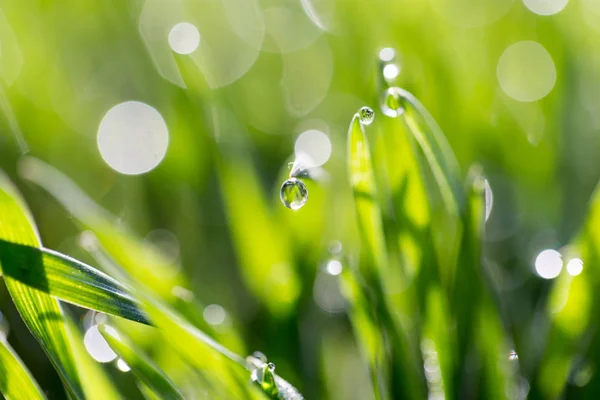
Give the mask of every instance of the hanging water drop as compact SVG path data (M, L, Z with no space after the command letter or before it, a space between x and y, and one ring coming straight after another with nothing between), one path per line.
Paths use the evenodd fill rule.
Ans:
M397 87L391 87L386 90L383 94L381 101L381 109L384 114L390 117L396 117L404 113L403 97L402 90Z
M361 124L366 125L370 125L374 120L375 115L374 111L370 108L365 106L360 109L358 113Z
M296 178L290 178L284 182L281 188L280 193L280 198L283 204L288 208L293 210L297 210L303 207L307 201L308 197L308 191L305 184L300 180Z
M276 367L274 363L270 362L267 365L269 371L272 373L274 372Z

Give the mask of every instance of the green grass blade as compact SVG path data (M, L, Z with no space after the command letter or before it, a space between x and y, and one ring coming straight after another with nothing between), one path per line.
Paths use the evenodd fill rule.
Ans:
M103 325L100 325L99 330L110 346L129 366L133 374L150 388L159 398L166 399L183 399L183 397L168 377L152 362L150 358L123 338L121 333L118 338L111 331L107 331Z
M0 392L7 400L26 399L31 400L44 399L46 398L39 386L26 367L5 339L0 338Z
M80 382L65 326L63 311L58 301L49 295L36 289L32 288L9 276L5 276L4 281L16 307L23 320L48 356L58 372L69 394L74 398L84 398ZM0 174L0 240L8 241L34 247L40 247L41 243L30 213L23 200L16 189L4 174Z
M144 323L150 323L146 317L139 308L137 303L132 297L128 288L107 275L81 262L60 253L47 249L15 244L0 240L0 263L4 275L30 287L49 294L61 300L83 307Z
M379 274L381 270L387 267L387 255L382 221L381 208L377 201L377 191L367 136L357 114L355 114L351 122L348 134L348 155L349 177L354 197L359 229L367 261L365 268L362 272L367 279L372 279Z
M165 299L173 299L172 286L184 286L180 279L176 274L178 267L164 260L163 256L152 247L142 244L142 240L137 240L132 233L116 228L115 218L95 203L67 177L49 165L32 157L27 157L22 160L19 166L19 172L23 177L45 189L63 205L83 225L95 233L99 241L128 273L140 282L146 285Z
M458 215L464 206L465 201L462 189L460 170L455 157L443 133L433 118L422 104L408 91L398 88L388 89L398 96L393 100L399 103L393 106L404 109L403 118L420 145L423 151L438 185L447 210L452 214Z
M84 341L80 331L71 318L67 317L65 320L68 333L71 339L72 349L82 384L82 387L85 394L85 398L90 400L119 399L122 397L101 365L90 356L84 345Z

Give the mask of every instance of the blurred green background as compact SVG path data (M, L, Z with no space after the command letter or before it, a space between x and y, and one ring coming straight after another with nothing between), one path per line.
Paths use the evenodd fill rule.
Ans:
M364 104L375 109L375 126L380 119L381 75L380 49L394 47L399 74L389 81L414 93L439 123L459 161L464 176L472 163L482 164L494 197L486 230L484 257L507 336L518 353L522 374L532 398L551 398L559 394L540 371L547 360L549 320L545 309L553 281L542 278L534 260L543 249L561 249L577 234L586 216L587 205L600 174L600 4L597 0L301 0L149 0L144 1L2 0L0 8L0 164L24 193L38 224L44 245L96 265L80 245L81 226L49 194L23 181L16 168L25 152L59 169L113 216L116 227L126 227L144 242L156 245L179 269L178 280L202 305L219 305L202 311L217 336L239 333L238 343L229 345L249 354L258 349L277 365L277 371L309 398L360 399L372 397L367 365L361 360L335 276L327 272L328 261L356 257L360 248L346 165L346 132L352 116ZM308 183L309 200L301 210L289 211L279 201L279 188L287 176L298 135L313 129L327 134L332 152L323 166L328 179ZM10 326L8 338L51 398L65 396L54 371L18 317L3 286L0 290L0 310ZM581 333L596 307L587 306L566 323ZM128 376L113 368L110 374L133 399L139 394ZM575 394L593 380L598 366L591 359L587 379L568 379ZM107 119L112 108L132 100L156 109L158 117L142 105ZM140 335L143 346L160 360L160 344ZM163 367L176 376L177 356ZM137 175L139 164L149 163L148 172ZM124 165L129 165L136 174L123 174ZM131 130L139 136L119 140ZM141 153L130 165L123 160Z

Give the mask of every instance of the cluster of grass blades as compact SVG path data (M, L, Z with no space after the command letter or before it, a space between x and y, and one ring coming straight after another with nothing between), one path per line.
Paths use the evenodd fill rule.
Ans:
M339 279L356 340L369 370L374 398L476 398L515 399L530 390L554 398L564 391L576 356L592 357L597 349L580 344L580 339L597 334L594 325L575 331L568 325L578 305L565 304L560 312L549 312L552 345L560 350L543 355L545 362L521 372L503 317L497 296L482 265L482 241L485 223L485 180L480 167L471 167L464 182L448 142L431 116L413 95L397 87L386 88L382 103L383 117L364 107L351 120L347 141L348 178L354 198L361 248L350 252ZM80 332L61 302L104 313L119 330L99 324L98 330L117 355L130 367L141 393L148 398L263 398L295 400L304 398L292 385L275 373L275 366L259 353L244 357L247 352L239 336L217 331L200 317L201 307L194 298L185 298L187 279L172 272L177 268L129 232L115 227L114 217L98 206L63 174L38 159L24 158L19 166L21 177L45 189L73 216L85 235L85 247L101 270L43 246L24 200L6 176L0 174L0 266L5 284L20 315L56 369L70 398L120 398L119 389L84 349ZM240 155L233 163L219 161L219 176L250 291L263 299L274 316L294 307L301 291L300 278L292 267L287 246L292 239L279 235L275 220L258 216L269 214L249 161ZM38 399L46 396L6 340L0 340L0 392L8 399ZM183 359L195 384L192 388L174 380L136 342L133 324L162 336L165 348ZM567 250L594 263L600 243L597 221L600 201L594 200L588 222ZM585 291L590 307L597 303L593 282L578 277L559 280L549 298L563 298L565 293ZM264 211L254 216L244 212L240 200ZM267 242L273 245L267 253L258 250ZM261 270L262 265L277 266L277 271ZM225 157L230 149L220 149ZM242 189L244 200L236 194Z

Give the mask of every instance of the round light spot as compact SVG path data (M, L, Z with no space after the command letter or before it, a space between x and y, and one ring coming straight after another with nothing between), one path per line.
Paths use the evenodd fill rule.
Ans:
M203 316L206 322L212 325L218 325L222 324L225 320L226 316L226 312L223 307L217 304L213 304L206 306L203 312Z
M550 15L555 14L563 10L567 4L569 0L522 0L527 8L534 13L540 15Z
M542 45L536 42L530 41L522 41L509 46L500 57L497 68L497 77L501 88L507 95L518 101L529 102L538 100L546 96L554 87L556 80L556 71L554 63L550 55Z
M385 79L388 80L392 80L396 78L399 75L400 71L399 67L395 64L387 64L383 69L383 74Z
M567 264L566 268L568 273L573 276L578 276L576 275L582 274L581 273L583 269L583 262L581 259L577 258L572 258Z
M128 372L132 369L129 366L123 359L119 359L117 362L117 368L123 372Z
M394 60L395 60L396 54L395 50L393 48L387 47L388 48L383 48L379 53L379 59L383 62L390 62Z
M535 269L539 276L545 279L553 279L557 277L560 273L563 267L563 263L561 255L557 250L548 249L541 252L537 257L535 261Z
M194 52L198 47L200 43L200 34L197 28L192 23L182 22L175 25L171 30L168 38L169 44L172 50L179 54L185 55Z
M94 325L85 332L84 339L84 345L90 355L97 361L103 363L107 363L112 361L118 357L98 330L98 325ZM106 331L118 338L118 334L115 329L105 324Z
M128 101L117 105L110 109L103 118L98 129L97 142L100 153L105 162L116 171L128 175L135 175L148 172L158 166L166 154L169 141L169 134L165 121L156 109L144 103L133 101Z
M339 275L342 271L343 268L341 262L337 260L330 260L327 264L326 269L328 274L335 276Z
M316 130L308 130L300 135L295 142L295 153L296 157L303 160L303 165L309 168L321 166L327 162L330 157L332 150L332 145L328 136L323 132Z

